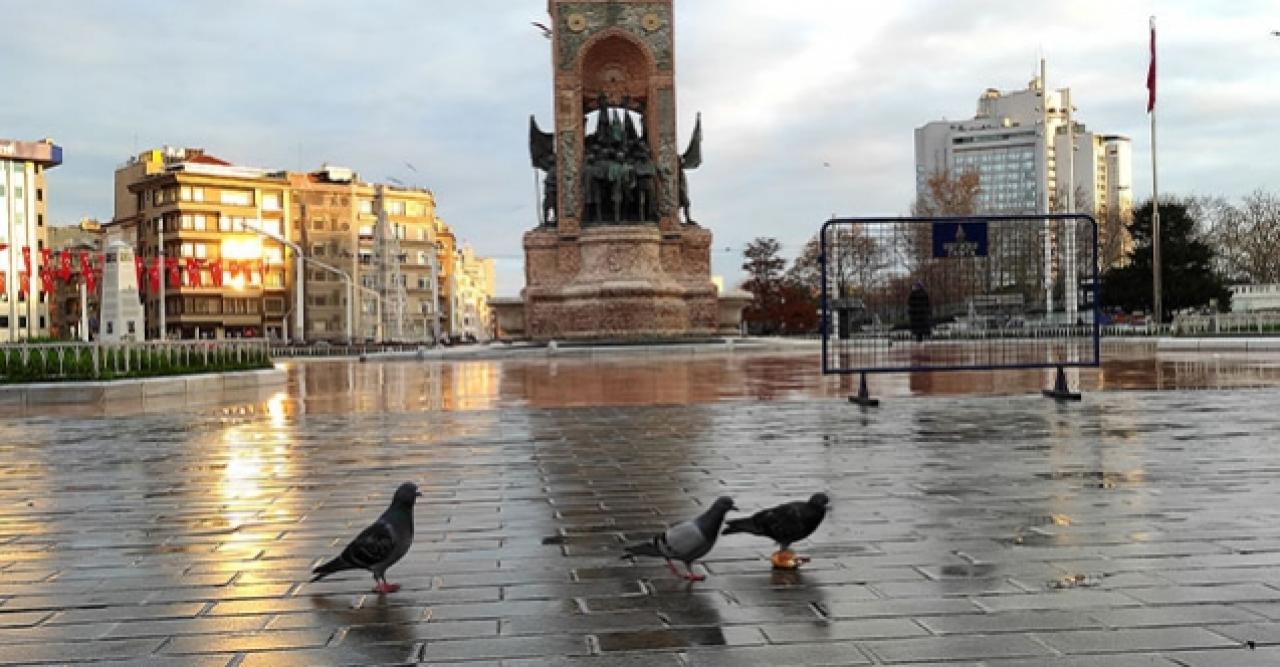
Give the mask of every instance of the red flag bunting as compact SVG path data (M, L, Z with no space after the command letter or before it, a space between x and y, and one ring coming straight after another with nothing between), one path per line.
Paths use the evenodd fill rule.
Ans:
M161 272L159 260L155 259L151 264L148 271L151 289L154 292L158 292L161 286Z
M1150 60L1147 78L1148 97L1147 112L1151 113L1154 109L1156 101L1156 37L1154 17L1150 21Z
M200 287L202 280L199 260L192 258L186 258L186 270L189 284L194 287Z
M215 260L210 263L211 273L211 278L212 282L215 287L220 287L223 285L224 279L223 269L221 260Z
M176 287L181 285L181 274L178 259L169 257L171 258L166 258L166 267L168 275L168 281L170 286L174 286Z
M24 267L24 272L29 275L31 272L31 248L24 246L22 250L23 263Z
M144 283L144 264L143 259L139 256L135 254L134 258L136 277L137 284L140 290Z
M70 251L63 251L59 253L59 279L65 283L70 281L72 274L72 255Z
M39 270L40 288L41 292L48 294L53 294L55 285L54 284L55 275L51 267L47 264Z
M30 273L26 271L19 272L18 280L19 278L19 291L21 294L25 294L29 293Z
M7 293L7 275L5 271L0 271L0 293Z

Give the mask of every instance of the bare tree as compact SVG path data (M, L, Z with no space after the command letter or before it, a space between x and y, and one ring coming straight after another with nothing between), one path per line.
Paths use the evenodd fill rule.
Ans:
M1262 284L1280 282L1280 197L1272 193L1258 190L1243 198L1239 206L1233 205L1219 198L1204 198L1196 200L1195 204L1202 220L1206 221L1206 231L1218 251L1219 269L1232 280Z

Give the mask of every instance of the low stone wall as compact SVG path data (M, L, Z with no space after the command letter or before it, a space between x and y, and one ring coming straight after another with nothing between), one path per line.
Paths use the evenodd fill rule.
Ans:
M90 382L67 382L0 385L0 406L23 407L47 405L102 405L117 402L144 402L150 399L196 398L200 402L207 402L226 392L237 392L284 385L286 381L286 371L273 368L260 370Z
M1280 353L1280 337L1202 337L1198 338L1160 338L1157 343L1157 350L1164 352L1183 351L1244 352L1257 352Z

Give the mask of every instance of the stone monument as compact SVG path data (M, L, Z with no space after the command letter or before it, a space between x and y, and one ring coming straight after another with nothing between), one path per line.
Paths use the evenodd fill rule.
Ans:
M116 240L109 243L105 255L100 312L101 316L99 340L110 343L126 341L139 341L143 340L144 320L142 305L139 294L133 249L122 241Z
M716 287L710 280L711 232L691 219L686 172L701 165L701 121L699 117L685 150L678 151L673 32L673 0L549 0L554 78L554 132L545 132L530 118L530 150L533 166L544 173L540 225L524 235L526 285L521 300L496 300L499 319L517 324L525 337L535 340L651 340L710 336L718 333L721 317Z

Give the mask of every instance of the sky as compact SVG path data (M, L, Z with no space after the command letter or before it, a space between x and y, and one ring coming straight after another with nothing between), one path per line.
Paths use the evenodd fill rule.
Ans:
M1159 43L1158 159L1161 194L1241 196L1258 189L1280 190L1280 36L1280 1L1075 0L1068 2L969 0L675 0L677 107L681 143L687 142L697 112L704 114L703 166L688 174L694 218L714 232L713 273L738 280L743 246L758 236L776 237L791 258L833 213L844 216L906 214L914 194L914 128L934 120L971 118L983 89L1024 89L1044 56L1051 88L1071 87L1079 121L1095 131L1132 138L1135 194L1139 200L1151 195L1150 124L1145 110L1149 16L1157 16ZM0 137L27 140L51 137L64 148L64 165L48 173L51 218L56 225L112 216L113 170L130 156L161 145L200 147L237 164L282 169L313 169L326 162L353 168L367 181L397 180L433 189L440 216L480 254L496 259L498 295L517 295L523 284L522 234L537 223L537 203L527 149L527 118L535 113L544 129L552 126L550 44L530 22L546 22L546 0L361 0L223 0L217 3L138 0L0 1L6 36L0 43Z

